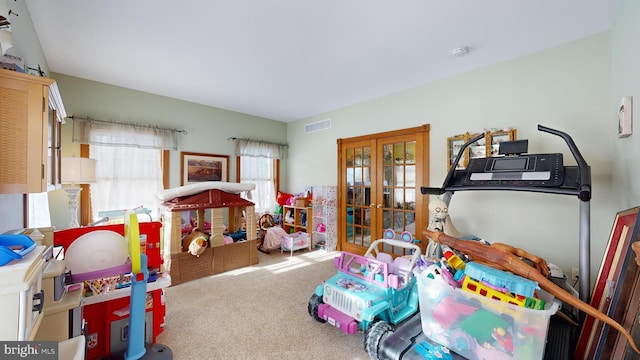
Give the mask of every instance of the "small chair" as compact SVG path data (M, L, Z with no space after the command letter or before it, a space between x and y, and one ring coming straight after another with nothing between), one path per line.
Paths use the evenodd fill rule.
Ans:
M376 260L378 260L387 263L389 266L390 273L391 271L391 267L393 263L393 256L387 253L379 252L376 256Z
M411 261L407 258L403 256L399 256L394 259L393 263L390 267L390 272L399 276L405 284L409 280L412 275L412 270L410 266Z

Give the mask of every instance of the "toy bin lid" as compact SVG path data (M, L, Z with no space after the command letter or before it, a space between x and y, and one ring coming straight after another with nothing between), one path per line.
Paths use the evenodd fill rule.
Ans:
M12 261L21 259L32 251L37 245L29 236L22 234L0 234L0 266L5 265Z

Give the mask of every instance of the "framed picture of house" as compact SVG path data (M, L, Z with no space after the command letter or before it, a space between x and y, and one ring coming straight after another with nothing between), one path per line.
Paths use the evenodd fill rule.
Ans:
M228 181L229 167L229 156L225 155L208 154L189 152L181 152L181 186L208 181Z
M629 331L632 325L625 326L625 318L631 317L631 324L637 317L638 311L637 306L638 291L636 287L638 275L638 267L631 244L639 240L640 227L638 223L638 214L640 207L635 207L617 213L604 255L592 295L590 305L624 326ZM602 322L588 315L584 321L573 359L582 359L611 358L614 348L618 346L620 334ZM631 307L634 297L636 301L636 305Z

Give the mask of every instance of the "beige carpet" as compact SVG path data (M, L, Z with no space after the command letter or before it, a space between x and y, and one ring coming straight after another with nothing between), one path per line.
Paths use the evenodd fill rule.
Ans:
M259 264L169 287L165 290L166 316L166 326L156 342L170 347L176 360L211 359L370 359L362 347L362 332L348 336L330 325L317 322L308 315L307 304L316 286L336 273L332 259L339 253L320 250L309 251L303 250L294 253L293 257L275 251L270 255L259 253Z

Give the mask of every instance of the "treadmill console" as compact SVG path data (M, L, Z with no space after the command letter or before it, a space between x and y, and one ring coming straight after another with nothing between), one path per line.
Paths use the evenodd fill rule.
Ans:
M470 159L461 185L493 186L509 185L512 186L560 186L563 182L563 158L561 153L556 153L552 154L530 154L514 156L479 158Z

